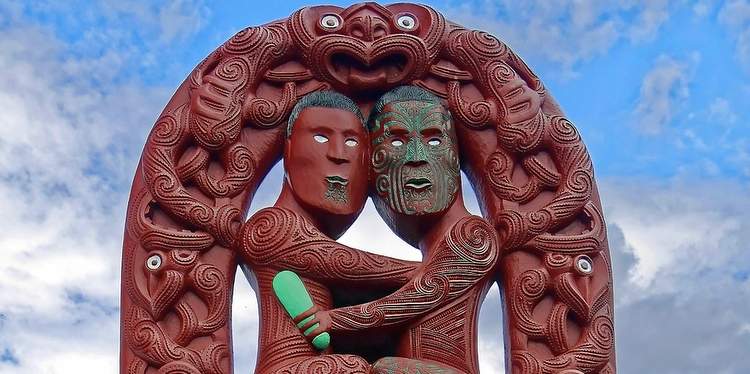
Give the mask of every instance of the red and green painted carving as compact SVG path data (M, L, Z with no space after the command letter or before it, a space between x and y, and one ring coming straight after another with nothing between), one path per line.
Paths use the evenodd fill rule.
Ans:
M232 365L230 311L234 275L238 266L247 267L258 298L260 318L256 373L478 373L477 320L479 308L490 285L499 281L503 295L508 374L615 373L612 279L605 227L589 155L579 134L537 77L509 47L494 36L457 25L426 5L365 3L343 8L323 5L301 9L286 19L240 31L198 65L168 103L149 136L132 186L123 250L121 373L231 373ZM420 263L371 254L372 248L351 248L336 241L358 217L369 195L393 233L423 252ZM253 195L270 168L283 160L285 176L277 201L245 220ZM481 205L482 217L472 215L464 208L459 171L465 172Z

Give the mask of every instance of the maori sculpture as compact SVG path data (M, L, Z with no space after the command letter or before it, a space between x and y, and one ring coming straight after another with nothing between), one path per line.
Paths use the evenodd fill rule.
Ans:
M303 8L286 19L240 31L198 65L167 104L149 136L133 182L123 245L121 324L121 372L126 373L230 373L232 368L230 312L234 274L240 260L262 267L263 255L245 253L248 227L291 230L288 237L271 237L277 240L301 240L310 255L290 259L289 268L336 275L336 280L372 285L363 302L383 299L416 278L422 264L400 262L347 248L333 241L359 212L328 227L286 208L268 208L252 218L267 223L242 224L257 185L285 152L287 122L297 101L314 91L335 90L351 98L366 115L380 96L397 86L418 86L437 96L448 109L454 123L460 166L471 182L489 226L478 221L471 227L487 227L498 247L496 264L488 273L501 284L505 312L507 361L509 373L615 373L612 280L606 233L591 161L579 134L541 82L510 48L492 35L458 26L427 6L408 4L379 5L367 2L344 8L325 6ZM296 372L367 372L358 367L378 360L380 373L406 365L424 372L431 363L405 361L393 354L371 357L333 352L315 353L295 326L286 320L287 332L299 341L299 355L327 358L300 362ZM307 283L321 311L333 308L322 289L338 284L332 279L311 279ZM357 256L358 268L343 262L304 262L325 251ZM385 184L372 195L387 210L396 201L383 199L382 193L399 192ZM419 243L420 231L407 225L399 235L411 243ZM334 183L329 192L331 204L342 199L342 190ZM357 319L337 319L332 309L330 330ZM429 209L421 202L407 209ZM439 326L427 324L426 331L435 331ZM389 175L375 167L373 175ZM371 160L378 160L377 143ZM366 273L373 268L393 270Z

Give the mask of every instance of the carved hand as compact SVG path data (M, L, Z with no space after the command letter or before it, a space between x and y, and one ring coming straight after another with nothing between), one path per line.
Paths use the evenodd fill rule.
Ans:
M295 324L310 343L314 343L313 340L321 334L326 332L330 332L331 328L331 319L329 311L321 310L316 305L302 313L294 319Z

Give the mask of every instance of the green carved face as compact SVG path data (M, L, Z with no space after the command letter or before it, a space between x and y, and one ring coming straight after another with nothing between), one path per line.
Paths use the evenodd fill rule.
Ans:
M393 211L408 215L421 215L444 212L454 200L459 187L460 179L455 131L447 110L440 104L418 101L396 101L385 105L379 116L375 120L372 136L372 164L375 180L376 199L380 199L388 204Z

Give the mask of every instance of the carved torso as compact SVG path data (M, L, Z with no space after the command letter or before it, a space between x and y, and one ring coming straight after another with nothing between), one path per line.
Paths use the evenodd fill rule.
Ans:
M332 309L333 303L330 288L348 282L383 287L392 287L406 283L415 266L404 266L404 262L349 248L340 244L324 235L300 215L288 209L273 207L258 211L245 225L242 233L241 256L252 268L256 281L254 287L259 300L262 323L260 327L257 367L259 373L274 373L298 359L319 355L303 337L274 295L272 289L272 279L280 270L293 270L300 275L316 305L324 309Z

